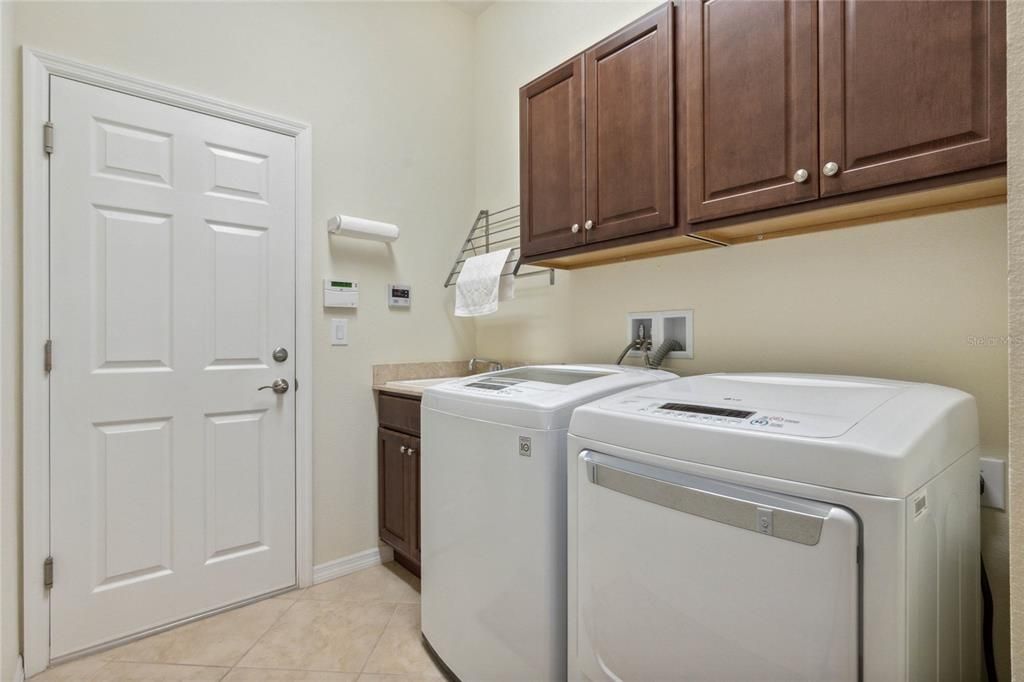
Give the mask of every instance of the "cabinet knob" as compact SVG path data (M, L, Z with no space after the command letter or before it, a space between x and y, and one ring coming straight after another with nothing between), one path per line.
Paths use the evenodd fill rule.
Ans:
M571 232L575 234L579 232L580 227L578 223L574 223L571 228Z
M793 175L793 180L798 183L803 183L808 179L809 175L807 169L799 168Z
M407 453L407 455L412 456L414 456L416 453L416 449L412 448L408 448Z
M588 231L592 229L594 225L593 221L588 219L585 223L584 226L585 230L589 230Z
M824 166L822 170L823 174L830 177L836 175L839 171L839 166L836 162L828 161Z
M405 445L401 445L403 446L400 446L400 452L401 454L405 454L407 450L407 448Z

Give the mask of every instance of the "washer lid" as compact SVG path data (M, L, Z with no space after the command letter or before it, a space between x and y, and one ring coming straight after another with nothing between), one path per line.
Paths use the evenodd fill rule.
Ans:
M433 409L472 418L537 429L567 428L573 407L639 385L678 378L674 374L664 371L613 365L538 365L514 368L455 380L427 388L423 393L422 404L425 409Z

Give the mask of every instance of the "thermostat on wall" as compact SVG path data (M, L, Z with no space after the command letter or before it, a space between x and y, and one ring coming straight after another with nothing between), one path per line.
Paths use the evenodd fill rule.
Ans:
M359 299L359 292L358 283L354 281L324 278L324 307L343 308L354 308L358 307Z
M394 308L407 308L411 307L411 286L407 284L389 284L387 288L388 294L388 306Z

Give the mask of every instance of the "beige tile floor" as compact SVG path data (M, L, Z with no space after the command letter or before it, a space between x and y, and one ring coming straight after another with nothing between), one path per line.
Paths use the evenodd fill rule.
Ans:
M239 682L435 682L443 676L421 644L419 622L419 580L393 562L194 622L105 652L54 667L30 679L34 682L173 682L188 680Z

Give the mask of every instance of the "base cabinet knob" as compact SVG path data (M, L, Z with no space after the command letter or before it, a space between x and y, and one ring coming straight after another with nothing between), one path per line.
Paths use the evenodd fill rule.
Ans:
M836 162L828 161L824 166L822 170L823 174L830 177L836 175L839 171L839 166Z

